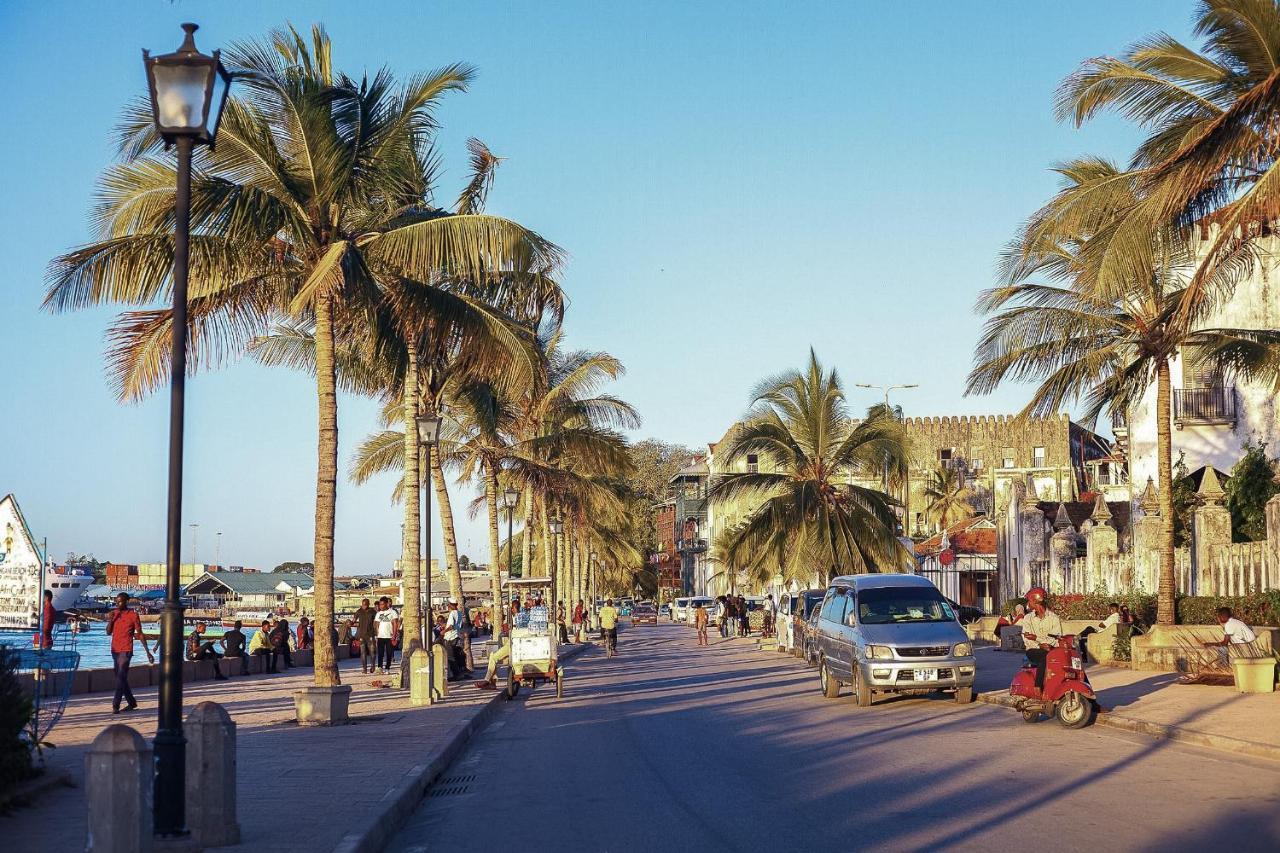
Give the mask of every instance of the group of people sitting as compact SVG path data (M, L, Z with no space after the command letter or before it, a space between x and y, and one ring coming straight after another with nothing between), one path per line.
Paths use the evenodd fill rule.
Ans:
M232 629L217 638L208 637L205 623L198 623L186 639L186 659L190 661L212 661L216 679L225 681L226 677L221 670L220 659L241 659L241 675L248 675L250 656L260 656L267 662L265 672L279 673L278 663L282 658L285 669L293 667L292 650L313 648L314 642L314 628L306 617L302 617L295 636L286 618L263 620L260 627L250 638L246 638L241 620L236 620Z

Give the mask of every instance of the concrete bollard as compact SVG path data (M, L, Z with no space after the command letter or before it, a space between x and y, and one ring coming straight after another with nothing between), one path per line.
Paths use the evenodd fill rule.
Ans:
M186 755L186 814L188 828L197 844L202 847L218 847L239 844L240 836L236 807L236 725L221 704L205 701L195 706L184 723L184 733L187 740Z
M428 665L431 657L424 648L418 646L410 653L408 665L411 676L409 680L410 694L410 701L412 705L419 706L432 704L432 698L430 692L430 684L427 677Z
M448 684L447 680L448 672L447 654L444 646L439 643L434 643L431 648L433 656L433 668L432 677L437 698L442 698L448 696Z
M90 853L150 853L153 849L153 765L152 750L138 732L126 725L115 724L107 727L95 738L85 757L86 790L88 811L86 849Z

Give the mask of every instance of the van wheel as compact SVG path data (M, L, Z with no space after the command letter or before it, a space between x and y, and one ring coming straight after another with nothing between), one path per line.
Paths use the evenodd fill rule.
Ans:
M957 689L955 693L955 701L959 704L970 704L973 700L973 688L971 687Z
M820 683L822 692L825 697L831 699L837 698L839 695L840 686L838 681L831 677L829 670L824 659L819 659L819 667Z
M853 674L854 676L854 686L855 700L858 707L869 707L874 703L871 687L862 676L859 668L855 665Z

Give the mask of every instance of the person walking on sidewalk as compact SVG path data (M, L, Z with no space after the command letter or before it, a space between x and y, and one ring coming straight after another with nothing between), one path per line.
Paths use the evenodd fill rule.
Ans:
M393 642L396 638L401 627L398 613L391 607L389 599L383 597L379 602L379 607L374 616L376 627L376 663L382 674L389 674L392 662L392 654Z
M250 640L249 647L249 655L263 657L265 664L262 668L264 673L274 673L278 672L276 664L276 654L271 641L272 626L270 620L263 620L259 630L254 633Z
M199 661L208 660L212 661L216 680L226 680L226 676L221 671L219 661L222 655L216 650L214 640L205 640L206 624L202 622L196 625L187 640L186 649L186 658L190 661Z
M616 654L617 644L617 627L619 615L618 609L613 606L613 599L606 599L605 605L598 612L602 631L605 637L607 653L611 655Z
M739 621L739 635L743 637L750 636L749 608L744 596L739 595L737 599L737 603L736 607Z
M223 656L228 659L239 659L241 663L242 675L249 676L249 657L246 651L246 638L242 630L242 624L241 620L235 620L233 629L225 633L221 639L223 650Z
M697 632L697 645L702 646L708 646L708 625L709 619L708 614L702 602L698 602L695 609L695 625Z
M120 713L122 699L127 702L124 711L132 711L138 706L128 683L128 674L135 641L140 641L150 663L154 663L154 656L146 641L138 613L128 608L128 594L121 593L116 596L116 607L106 619L106 632L111 635L111 647L116 683L112 706L113 713Z
M53 635L56 618L56 611L52 603L53 597L52 590L46 589L43 594L43 601L41 622L40 647L46 650L53 649Z
M363 673L372 673L375 669L375 653L376 641L375 618L376 612L370 605L370 600L366 598L362 600L361 606L355 613L353 619L356 641L359 646L359 651Z

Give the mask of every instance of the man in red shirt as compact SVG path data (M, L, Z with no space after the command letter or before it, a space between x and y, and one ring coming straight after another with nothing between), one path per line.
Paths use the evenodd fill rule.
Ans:
M46 589L43 594L43 609L41 623L41 649L53 649L53 634L56 617L56 612L52 604L52 590Z
M128 608L128 595L120 592L116 597L116 609L111 612L106 623L106 630L111 636L111 648L116 679L116 687L112 703L113 713L119 713L122 698L127 700L125 711L132 711L138 706L128 683L128 673L135 640L140 641L150 662L154 662L154 657L146 641L138 614Z

